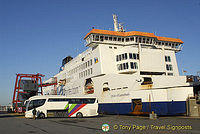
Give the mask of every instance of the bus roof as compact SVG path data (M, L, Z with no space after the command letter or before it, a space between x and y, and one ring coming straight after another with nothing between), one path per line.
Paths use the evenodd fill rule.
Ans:
M95 97L87 97L89 96L85 97L87 96L79 97L68 97L60 95L42 95L40 96L33 96L28 99L29 100L42 99L55 98L97 98Z

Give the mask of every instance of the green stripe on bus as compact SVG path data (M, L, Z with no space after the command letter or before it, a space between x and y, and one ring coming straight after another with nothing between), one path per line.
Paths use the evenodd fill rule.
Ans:
M72 104L69 109L68 112L69 112L78 104Z
M67 104L64 109L67 109L69 106L69 104Z

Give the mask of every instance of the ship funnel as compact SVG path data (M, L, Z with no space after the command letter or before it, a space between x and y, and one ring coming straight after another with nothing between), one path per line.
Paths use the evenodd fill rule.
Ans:
M117 16L116 14L113 14L114 27L114 31L119 31L118 27L118 23Z

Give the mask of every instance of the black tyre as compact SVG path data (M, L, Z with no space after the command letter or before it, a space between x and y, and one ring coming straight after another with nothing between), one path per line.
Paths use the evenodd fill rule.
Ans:
M39 115L39 119L45 119L45 114L44 113L40 113Z
M77 118L82 118L83 116L84 115L80 112L79 111L76 115Z

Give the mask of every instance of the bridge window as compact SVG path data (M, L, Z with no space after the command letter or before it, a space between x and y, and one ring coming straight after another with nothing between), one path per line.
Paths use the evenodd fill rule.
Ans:
M146 39L144 38L143 38L143 42L144 44Z
M140 36L139 39L139 43L143 43L142 42L141 40L142 40Z
M136 37L136 42L138 42L138 37Z
M126 38L126 42L129 42L129 38Z
M108 40L108 36L105 36L105 40Z
M95 37L95 41L99 41L99 35L96 35Z
M149 38L147 38L146 43L150 44L149 43Z
M132 37L131 36L130 41L134 41L134 37Z
M104 36L100 36L100 41L103 41L104 40Z

